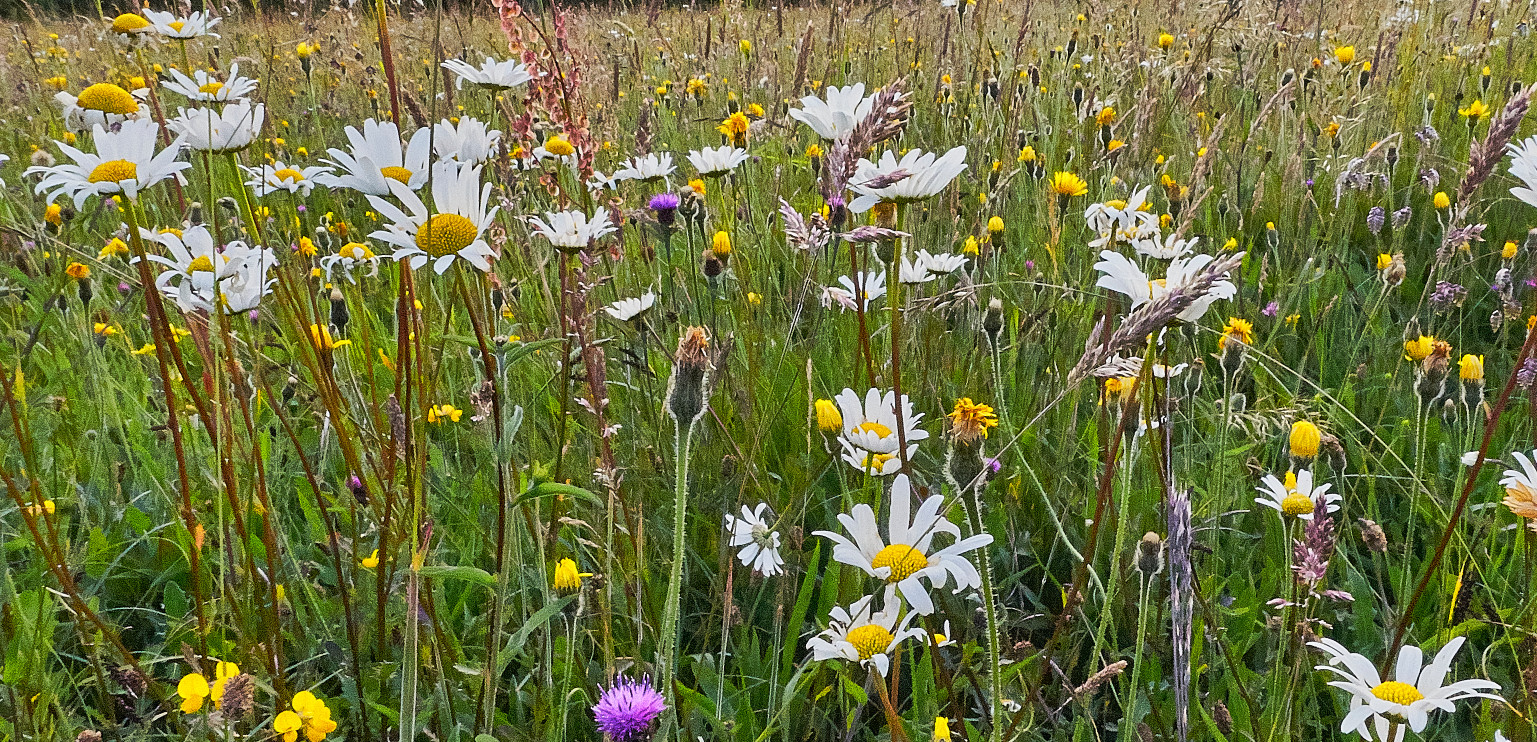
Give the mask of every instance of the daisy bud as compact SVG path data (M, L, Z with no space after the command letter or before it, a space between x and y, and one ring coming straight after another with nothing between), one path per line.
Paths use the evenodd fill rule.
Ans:
M1289 447L1291 456L1305 461L1312 459L1318 455L1322 437L1321 432L1315 424L1306 420L1299 420L1293 424L1289 438Z
M666 397L666 407L668 412L679 425L690 426L704 412L706 401L706 384L710 366L707 350L709 341L705 329L700 327L688 327L679 340L669 381Z

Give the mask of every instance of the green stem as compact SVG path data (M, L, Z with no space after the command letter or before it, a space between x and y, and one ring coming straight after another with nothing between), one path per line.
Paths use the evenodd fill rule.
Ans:
M984 549L978 558L988 643L990 706L991 727L989 739L993 742L1001 742L1004 722L1001 702L1001 648L995 596L992 580L990 559ZM971 487L972 502L968 508L973 534L978 535L985 533L982 515L981 485Z
M675 484L673 556L661 632L658 638L661 652L657 666L660 692L668 699L674 699L673 686L678 645L678 625L681 606L681 593L684 571L689 453L693 422L675 421ZM676 703L670 703L657 738L665 741L671 737L670 725L676 724L681 730L681 720L677 714Z

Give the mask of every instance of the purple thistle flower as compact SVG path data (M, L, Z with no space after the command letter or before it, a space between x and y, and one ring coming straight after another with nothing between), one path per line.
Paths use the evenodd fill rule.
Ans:
M658 222L665 227L671 227L674 223L676 212L680 204L680 199L678 195L670 192L664 192L655 195L648 201L648 208L655 212Z
M610 736L616 742L638 742L649 737L655 720L667 707L661 694L652 687L649 677L645 677L638 681L620 676L608 690L604 691L592 710L599 731Z

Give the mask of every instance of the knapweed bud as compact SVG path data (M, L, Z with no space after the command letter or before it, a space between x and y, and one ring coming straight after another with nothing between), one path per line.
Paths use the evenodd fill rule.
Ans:
M690 426L705 410L707 377L710 370L710 363L707 352L709 342L706 330L701 327L688 327L679 341L674 357L674 364L669 380L666 398L667 411L679 425Z
M724 272L725 265L722 259L715 254L713 250L705 250L702 255L703 263L702 270L705 276L712 279L717 277Z
M345 298L338 288L333 287L329 293L330 311L330 324L338 330L338 334L345 334L346 328L350 320L350 315Z
M982 328L995 346L1003 325L1003 304L1000 299L994 298L989 301L982 323Z
M1150 531L1143 536L1137 547L1135 568L1146 577L1150 577L1161 572L1164 565L1164 543L1159 534Z

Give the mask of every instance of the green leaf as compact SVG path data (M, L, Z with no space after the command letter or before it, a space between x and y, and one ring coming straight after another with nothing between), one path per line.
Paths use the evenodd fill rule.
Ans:
M500 675L512 658L515 652L524 646L530 634L560 612L574 600L576 595L561 598L545 605L528 619L508 641L497 655L497 674Z
M488 572L476 567L465 565L458 566L440 565L425 565L418 571L421 575L429 577L442 577L452 579L461 579L481 584L490 587L495 587L497 583L496 578Z
M512 504L517 506L533 500L547 498L559 495L575 497L593 504L603 504L603 500L589 490L571 485L552 482L540 482L518 496Z

